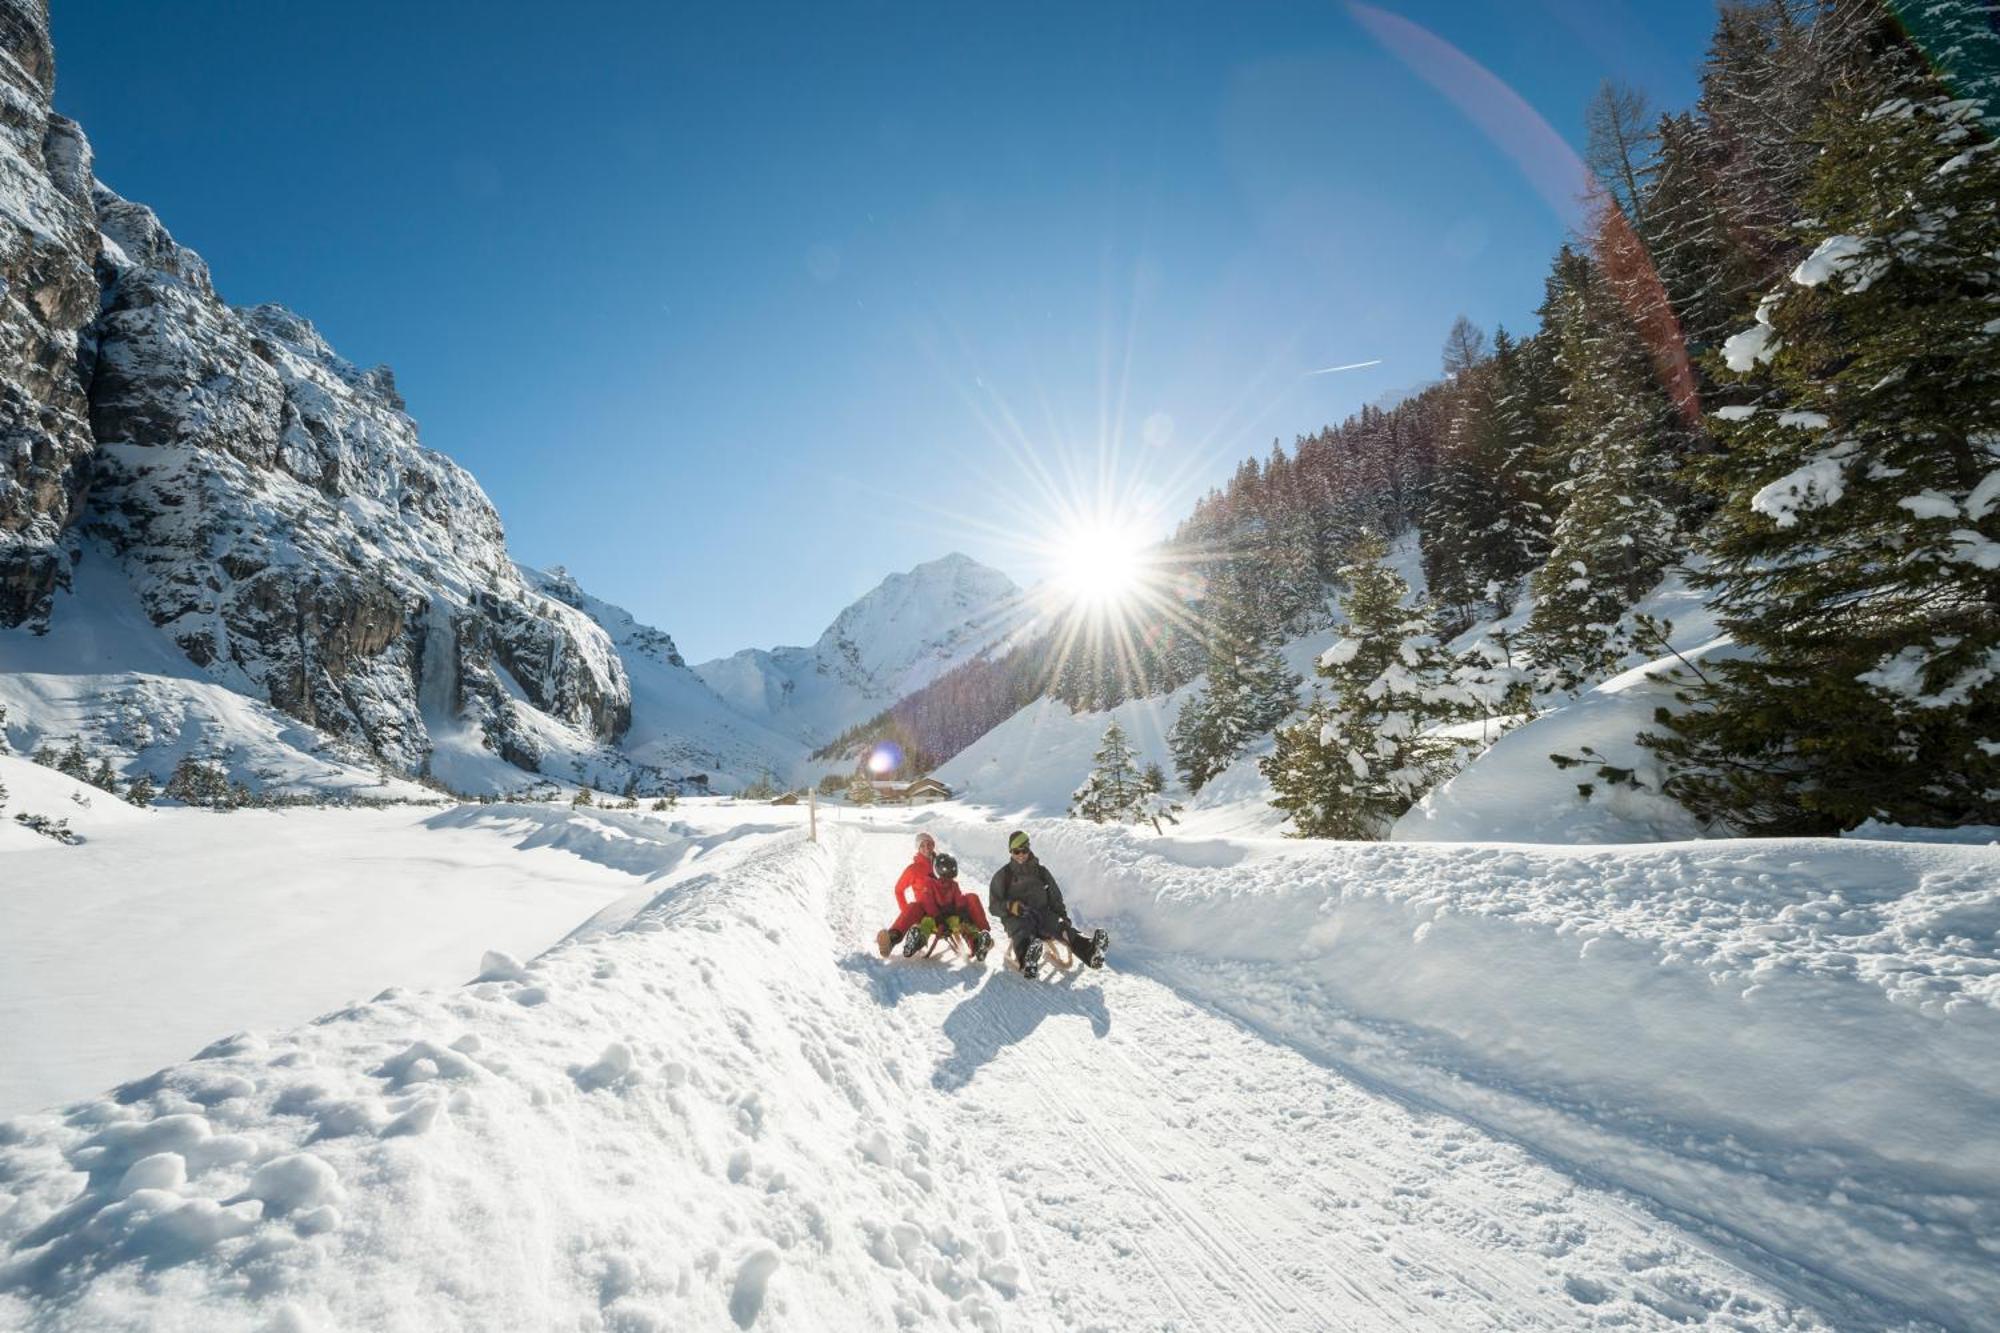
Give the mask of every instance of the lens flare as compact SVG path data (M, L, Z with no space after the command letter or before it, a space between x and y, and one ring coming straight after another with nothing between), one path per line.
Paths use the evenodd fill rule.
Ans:
M900 746L891 741L884 741L876 745L870 752L866 761L868 770L878 777L895 772L902 764L903 754Z

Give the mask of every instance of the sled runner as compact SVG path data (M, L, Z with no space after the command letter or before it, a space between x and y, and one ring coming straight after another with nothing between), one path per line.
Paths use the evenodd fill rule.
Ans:
M1042 940L1042 969L1044 973L1055 972L1067 972L1074 966L1076 961L1071 951L1059 939L1049 938ZM1006 966L1018 972L1022 969L1010 947L1006 952Z

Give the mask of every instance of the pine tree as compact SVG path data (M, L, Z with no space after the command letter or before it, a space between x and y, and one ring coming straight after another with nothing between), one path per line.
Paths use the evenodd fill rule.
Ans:
M155 785L149 774L142 772L133 778L123 798L135 807L149 808L156 795Z
M1387 545L1371 534L1358 543L1346 574L1349 590L1343 601L1346 634L1322 655L1315 670L1332 697L1317 689L1304 719L1279 731L1277 749L1259 765L1274 789L1273 805L1291 815L1298 836L1373 839L1385 836L1391 824L1447 772L1455 747L1428 734L1430 727L1460 714L1471 702L1450 678L1451 662L1437 639L1433 617L1404 605L1410 589L1386 564Z
M1198 690L1189 694L1168 734L1169 747L1178 775L1190 792L1197 792L1226 765L1218 735L1209 711L1207 692Z
M1095 766L1084 782L1073 794L1069 810L1069 815L1101 823L1109 821L1128 823L1137 818L1144 793L1144 781L1125 733L1114 718L1109 724L1094 758Z
M1679 532L1667 500L1665 439L1673 422L1670 406L1656 379L1651 358L1595 265L1568 263L1554 309L1564 388L1558 447L1570 463L1570 474L1555 487L1566 501L1554 527L1549 560L1531 581L1536 603L1525 640L1545 669L1545 688L1569 691L1608 671L1623 651L1616 629L1622 614L1672 560ZM1608 214L1606 226L1620 225Z
M1294 710L1299 679L1285 664L1280 651L1282 630L1261 617L1271 613L1259 607L1248 574L1235 571L1210 582L1210 596L1203 607L1208 648L1206 688L1188 699L1168 736L1176 767L1190 791L1197 791Z
M593 807L596 803L591 790L586 784L579 787L571 802L573 807Z
M118 778L107 758L100 757L96 766L92 771L89 778L90 784L108 793L118 795Z
M1724 451L1706 471L1722 503L1703 540L1713 562L1707 580L1724 625L1750 655L1716 664L1709 681L1686 683L1687 710L1663 719L1670 732L1646 738L1670 765L1669 791L1692 809L1749 833L1831 833L1872 817L1925 826L2000 820L2000 320L2000 150L1983 118L1998 108L1990 81L1947 88L1908 44L1878 52L1867 79L1833 101L1804 202L1812 251L1760 305L1755 325L1725 345L1727 367L1749 381L1759 400L1727 415ZM1959 2L1925 10L1969 69L2000 42L1977 5Z
M166 798L179 801L186 805L222 809L230 808L231 794L227 777L219 768L202 762L187 754L177 764L162 792Z
M87 781L89 776L88 759L84 751L79 738L72 738L68 747L61 753L56 762L56 768L65 775L81 781Z

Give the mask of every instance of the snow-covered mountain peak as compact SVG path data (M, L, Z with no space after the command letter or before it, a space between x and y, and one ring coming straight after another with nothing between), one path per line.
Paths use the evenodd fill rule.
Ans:
M887 576L879 585L843 610L818 640L817 650L849 655L850 645L859 648L862 657L854 659L864 668L900 665L899 660L951 635L953 631L1003 613L1020 592L1008 576L957 552Z
M1006 575L957 552L891 575L840 612L811 648L748 649L694 668L711 687L743 715L817 746L962 663L985 653L1007 638L1024 617L1021 592Z

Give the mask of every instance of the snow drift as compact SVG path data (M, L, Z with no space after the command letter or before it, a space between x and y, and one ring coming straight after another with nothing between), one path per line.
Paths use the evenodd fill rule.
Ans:
M1969 1326L2000 1305L2000 1270L1992 1262L2000 1214L2000 848L1784 838L1579 849L1500 844L1437 846L1163 839L1063 822L1031 826L1044 858L1063 869L1073 909L1122 922L1121 936L1148 950L1140 966L1279 1039L1492 1126L1725 1231L1817 1268L1854 1274L1880 1298ZM997 858L1000 832L968 831L968 841Z

